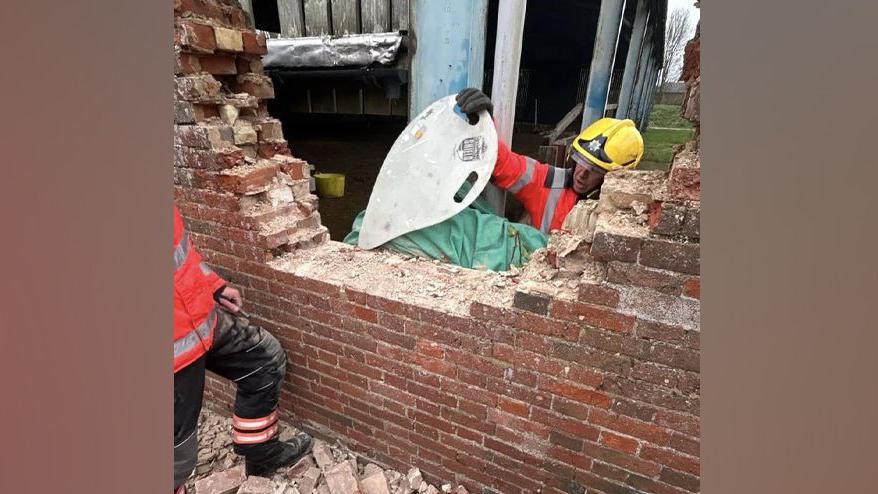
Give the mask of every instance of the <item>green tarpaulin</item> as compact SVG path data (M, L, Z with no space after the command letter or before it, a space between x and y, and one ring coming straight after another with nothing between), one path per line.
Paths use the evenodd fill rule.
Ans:
M525 224L515 223L495 214L484 199L480 198L456 215L441 223L397 237L382 246L392 250L417 256L441 260L468 268L480 269L484 268L496 271L506 271L512 266L520 266L526 263L533 252L547 245L548 237L537 229ZM356 217L351 231L343 242L357 246L359 233L365 211L361 211ZM467 183L457 194L461 198L469 188Z

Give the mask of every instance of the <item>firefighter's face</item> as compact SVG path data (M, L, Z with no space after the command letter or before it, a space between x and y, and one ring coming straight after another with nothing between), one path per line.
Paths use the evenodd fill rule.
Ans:
M604 179L604 174L599 172L592 166L587 166L583 164L577 163L574 169L573 182L572 189L578 194L587 194L599 187L600 187Z

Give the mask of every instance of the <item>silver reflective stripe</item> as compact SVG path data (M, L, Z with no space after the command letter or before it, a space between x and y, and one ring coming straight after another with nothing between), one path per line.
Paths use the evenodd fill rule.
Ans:
M508 191L514 194L518 193L522 188L531 182L533 175L535 167L535 162L531 157L526 157L526 168L524 172L516 181L513 185L508 188Z
M212 274L213 272L209 266L205 263L201 262L199 266L203 274L206 275Z
M563 188L552 188L549 193L542 217L540 229L542 232L548 234L550 230L550 228L557 204L564 190ZM559 173L556 176L560 175L564 175Z
M174 267L175 271L180 268L185 261L188 256L190 246L189 237L188 231L184 230L182 237L178 245L174 249Z
M174 341L174 359L189 351L199 344L202 339L206 339L209 335L217 316L215 309L212 309L205 321L196 328L192 330L182 337Z
M555 189L564 188L566 184L567 172L569 170L565 169L556 168L552 177L552 181L551 188Z

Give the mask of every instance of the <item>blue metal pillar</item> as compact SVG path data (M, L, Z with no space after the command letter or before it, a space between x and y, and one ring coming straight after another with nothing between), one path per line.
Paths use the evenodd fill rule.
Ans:
M647 102L645 113L643 119L643 131L645 131L649 128L649 124L651 112L654 106L655 98L659 88L657 85L661 79L660 76L662 68L658 68L655 72L653 79L653 91L649 95Z
M590 68L589 77L584 106L582 124L583 129L604 115L613 67L625 4L625 0L602 0L599 15Z
M627 113L627 117L639 123L639 110L641 98L643 94L646 83L647 72L649 65L650 55L653 43L652 36L653 28L648 28L639 59L635 87L631 99Z
M486 28L487 0L411 0L411 24L414 28L416 47L412 63L411 90L409 112L410 121L438 98L456 93L467 87L482 88L483 80Z
M629 114L634 87L638 70L638 63L644 42L648 21L650 16L650 12L648 8L648 0L638 0L634 21L626 58L616 114L616 118L624 119Z
M638 115L637 123L641 131L645 131L645 124L648 113L648 103L649 99L656 89L655 86L655 78L657 70L654 56L650 56L649 62L642 94L639 103L637 117Z

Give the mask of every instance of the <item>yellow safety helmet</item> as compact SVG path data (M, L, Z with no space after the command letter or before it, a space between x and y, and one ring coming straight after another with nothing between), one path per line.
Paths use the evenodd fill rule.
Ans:
M578 163L584 164L583 159L607 171L613 171L619 169L633 169L638 165L643 155L644 149L643 139L634 122L629 119L601 118L582 131L574 140L570 152L572 158Z

